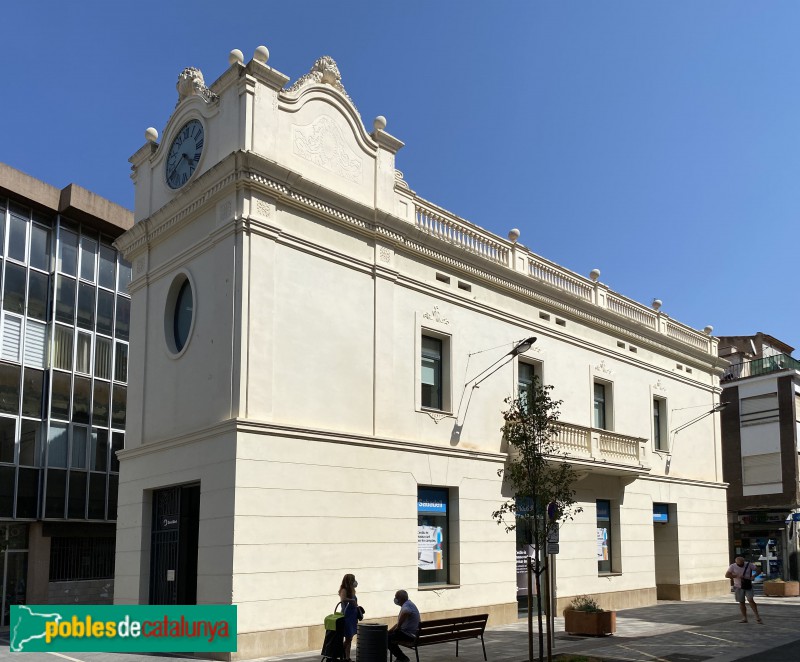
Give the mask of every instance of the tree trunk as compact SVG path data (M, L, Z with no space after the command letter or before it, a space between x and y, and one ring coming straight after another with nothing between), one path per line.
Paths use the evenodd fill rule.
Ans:
M527 613L528 635L528 658L529 662L533 662L533 612L532 608L533 596L533 590L532 579L533 575L530 555L527 555L527 578L528 606Z

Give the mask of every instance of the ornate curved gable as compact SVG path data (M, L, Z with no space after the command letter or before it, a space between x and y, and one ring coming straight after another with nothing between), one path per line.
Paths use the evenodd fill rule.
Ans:
M338 66L331 56L323 56L316 61L310 71L290 86L279 93L279 106L282 111L281 123L285 129L285 149L289 151L296 167L307 176L331 188L347 190L352 197L370 199L378 146L366 131L359 112L343 86Z

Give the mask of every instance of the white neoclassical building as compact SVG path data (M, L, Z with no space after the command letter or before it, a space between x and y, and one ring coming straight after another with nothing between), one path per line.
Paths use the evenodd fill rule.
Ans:
M537 373L563 402L561 444L580 473L576 490L583 512L561 529L556 592L560 608L575 594L593 593L608 607L646 605L661 597L688 599L726 591L727 532L717 407L722 364L710 327L702 333L609 289L594 270L587 279L524 248L515 232L500 238L416 195L395 165L402 142L388 133L382 117L366 129L331 57L323 57L295 83L267 64L267 50L261 47L247 64L235 50L229 67L209 88L196 68L179 77L177 105L160 136L149 128L145 145L132 156L136 223L116 244L133 265L127 435L120 462L115 599L118 603L234 603L239 611L238 659L315 648L322 642L322 619L333 608L342 574L353 571L359 580L359 599L371 619L394 618L393 591L405 587L426 616L488 610L495 625L517 619L516 540L490 517L503 498L497 471L508 459L500 431L505 398ZM537 342L518 357L507 353L530 336ZM491 367L489 376L473 389L477 377Z

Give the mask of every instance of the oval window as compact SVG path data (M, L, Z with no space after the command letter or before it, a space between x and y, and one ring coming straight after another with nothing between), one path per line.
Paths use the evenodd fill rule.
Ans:
M177 296L174 310L173 323L173 327L175 347L178 352L182 351L188 339L191 328L193 315L193 298L192 289L189 280L186 278L181 286Z

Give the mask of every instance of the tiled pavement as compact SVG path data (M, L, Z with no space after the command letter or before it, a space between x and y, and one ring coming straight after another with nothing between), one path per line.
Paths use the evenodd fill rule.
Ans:
M557 618L554 653L569 653L587 655L609 662L731 662L735 660L786 662L800 660L800 598L757 598L764 625L757 625L751 617L749 624L740 624L738 609L731 596L691 602L661 602L653 606L617 612L617 631L615 635L602 638L589 638L570 636L565 633L563 618ZM525 621L488 629L484 638L489 662L522 662L527 659L527 625ZM457 659L454 644L444 644L420 649L420 662L481 662L483 658L479 641L461 642ZM155 662L162 659L177 662L180 658L174 656L70 653L54 658L85 662ZM21 662L54 662L53 654L10 654L7 645L0 637L0 659ZM321 662L317 651L261 659L267 662Z

